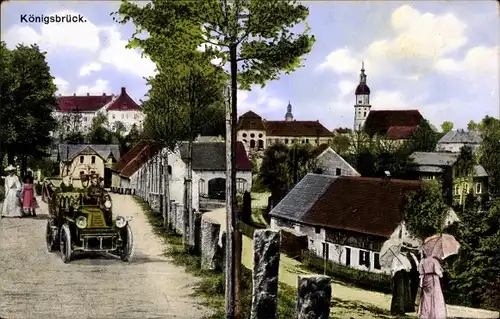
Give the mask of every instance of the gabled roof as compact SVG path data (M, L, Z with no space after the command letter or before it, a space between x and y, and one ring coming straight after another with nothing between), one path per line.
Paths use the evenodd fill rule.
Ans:
M459 153L443 152L415 152L410 155L411 159L412 158L417 170L421 172L432 173L439 173L443 172L443 167L449 167L454 165L459 157ZM488 175L484 168L480 165L474 165L474 176L481 177L489 176Z
M116 160L120 160L120 154L119 145L115 144L63 144L59 144L58 148L59 160L64 162L73 160L77 156L83 151L88 148L92 150L105 160L110 156L113 156Z
M138 154L129 161L125 165L120 172L120 176L129 178L135 173L146 163L152 158L160 151L164 148L160 143L156 143L148 144L148 143L137 153ZM135 149L134 153L137 151Z
M422 181L412 181L391 179L387 180L372 178L337 176L339 177L314 174L307 174L285 197L270 213L270 217L282 218L305 224L333 229L339 229L388 238L403 219L403 214L406 197L410 192L418 190L422 185Z
M343 165L343 167L348 167L352 174L340 174L343 175L351 175L360 176L359 172L357 172L355 168L350 165L344 158L337 153L330 147L326 144L321 144L315 151L317 155L316 158L318 167L319 167L324 171L321 173L328 175L334 175L333 168L331 164L341 162ZM337 168L337 166L334 167Z
M386 136L391 128L391 139L402 139L410 137L412 132L413 132L411 128L417 128L423 118L418 110L371 110L364 124L364 130L367 134L372 135L377 134Z
M333 134L318 121L264 121L267 136L299 137L308 137L312 138L321 137L332 137Z
M199 142L192 144L192 169L195 171L226 171L226 147L224 142ZM252 167L251 161L249 159L244 146L242 142L238 141L236 148L236 168L240 171L251 171ZM186 162L188 157L188 142L183 142L179 147L182 160Z
M91 95L83 96L61 96L57 98L58 104L57 111L62 112L74 112L78 111L83 112L94 112L100 109L105 105L111 101L113 97L109 95L105 95L99 96L89 96Z
M240 130L265 130L265 128L261 117L252 111L248 111L239 117L237 125L237 129Z
M123 87L122 86L120 95L115 98L106 105L106 110L109 111L134 111L141 110L141 107L127 94L126 89L127 88Z
M480 135L478 132L474 131L469 131L459 130L457 131L450 131L443 136L438 142L438 144L452 143L471 144L480 144L482 140Z
M121 157L113 167L112 169L117 172L119 172L132 160L138 155L147 144L147 142L143 140L142 140L137 143L125 154Z

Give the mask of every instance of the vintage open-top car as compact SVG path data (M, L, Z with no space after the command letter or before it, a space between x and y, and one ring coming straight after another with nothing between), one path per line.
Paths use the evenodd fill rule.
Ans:
M81 178L83 188L74 188L61 183L59 187L55 185L54 180L46 180L43 185L42 200L48 204L49 210L49 217L46 230L46 242L49 253L60 249L61 257L64 263L70 262L73 252L81 251L86 252L106 252L120 257L122 261L128 262L132 258L133 242L133 237L130 225L130 218L119 216L113 219L111 198L102 185L102 179L96 174L83 174Z

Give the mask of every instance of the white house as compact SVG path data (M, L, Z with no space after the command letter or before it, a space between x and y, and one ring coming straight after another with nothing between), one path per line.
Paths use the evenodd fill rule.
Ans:
M361 176L343 157L338 154L330 147L326 144L324 144L319 146L320 149L318 150L319 154L316 158L318 168L320 169L322 174L330 175L335 176Z
M467 146L471 147L474 152L479 148L481 141L481 137L479 133L475 131L469 131L459 130L457 131L450 131L443 136L437 143L435 151L438 152L446 152L459 153L462 146Z
M194 172L200 177L198 184L200 196L216 199L225 199L226 175L226 147L224 142L197 142L192 144L192 167ZM241 192L247 191L251 191L252 183L252 164L248 157L242 142L237 142L236 153L236 164L237 190ZM182 143L179 148L182 159L187 163L188 155L188 143Z
M125 133L134 125L141 129L144 118L142 109L127 93L125 87L122 87L119 96L105 94L96 96L88 94L83 96L72 95L74 96L59 96L57 109L52 115L60 121L64 119L68 128L71 126L77 126L79 130L84 132L88 130L92 124L92 120L98 113L103 114L107 117L110 129L115 129L119 126L123 126Z
M380 268L379 257L379 252L383 244L403 222L403 203L408 192L414 191L421 187L422 181L413 181L390 179L367 178L348 176L332 176L320 174L308 174L274 207L270 213L272 229L288 228L300 233L307 235L309 242L308 248L325 259L357 269L375 272L385 272Z

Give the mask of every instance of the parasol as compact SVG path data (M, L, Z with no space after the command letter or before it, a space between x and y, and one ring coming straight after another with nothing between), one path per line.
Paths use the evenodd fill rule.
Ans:
M427 257L431 256L436 257L443 260L451 255L454 255L458 253L460 245L456 239L452 235L446 234L439 234L426 238L422 247L424 252Z
M389 269L393 269L397 268L402 269L411 268L411 265L407 258L401 251L403 247L408 249L412 249L405 244L404 238L390 238L389 240L385 241L380 251L379 256L379 262L382 268Z

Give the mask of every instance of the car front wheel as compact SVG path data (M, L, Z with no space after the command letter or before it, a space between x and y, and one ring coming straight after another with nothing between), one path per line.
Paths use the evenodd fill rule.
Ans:
M67 224L64 224L61 229L60 233L60 247L61 257L64 263L69 263L71 259L72 252L71 239L71 235L69 227Z
M130 261L133 255L133 237L131 228L129 224L127 222L127 224L122 230L121 236L122 240L122 248L120 254L120 259L125 262L126 262Z

